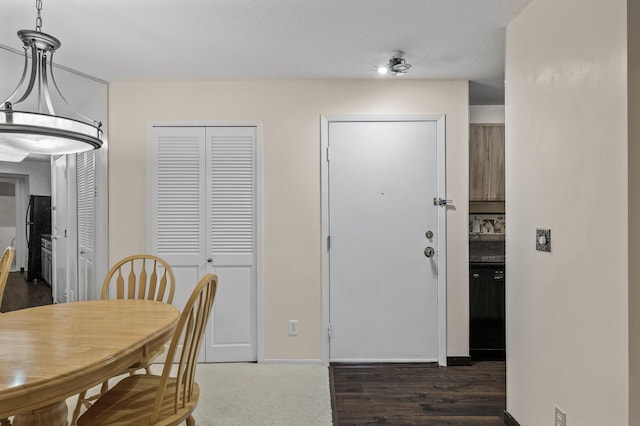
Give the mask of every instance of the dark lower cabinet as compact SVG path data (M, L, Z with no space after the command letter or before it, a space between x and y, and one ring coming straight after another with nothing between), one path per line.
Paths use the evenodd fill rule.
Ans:
M497 264L471 263L470 268L469 292L470 296L470 355L472 360L505 360L505 276L503 263Z

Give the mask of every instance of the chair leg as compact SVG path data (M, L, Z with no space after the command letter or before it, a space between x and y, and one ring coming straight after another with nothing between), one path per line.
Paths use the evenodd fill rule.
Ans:
M72 417L71 426L75 426L77 422L83 404L86 396L86 391L82 391L78 396L78 399Z
M75 426L80 415L81 410L83 405L88 408L92 405L94 400L96 400L101 396L108 391L108 380L102 383L100 391L98 394L87 397L86 395L87 391L82 392L78 397L77 403L72 416L72 421L69 426Z
M196 425L195 418L194 420L193 416L189 416L186 420L186 422L187 426L194 426Z

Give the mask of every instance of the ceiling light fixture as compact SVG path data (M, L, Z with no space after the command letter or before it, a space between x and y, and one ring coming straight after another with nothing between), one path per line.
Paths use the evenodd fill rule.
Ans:
M394 76L407 74L407 72L411 67L411 65L406 63L405 59L401 58L402 52L396 52L393 57L389 60L388 64L384 66L378 67L378 73L383 74L389 74Z
M41 11L42 7L42 0L36 0L37 17L35 30L21 30L17 33L24 45L25 57L23 73L19 83L15 90L0 106L0 144L8 149L37 154L72 154L102 147L101 133L102 135L101 123L90 119L73 108L62 94L53 76L53 53L61 46L61 42L54 37L41 31L42 25ZM68 110L81 119L74 119L56 115L53 104L52 93L56 93ZM14 106L27 103L36 111L16 110ZM50 82L55 90L50 93Z
M0 161L9 162L21 162L26 158L29 153L24 151L13 148L11 146L0 144Z

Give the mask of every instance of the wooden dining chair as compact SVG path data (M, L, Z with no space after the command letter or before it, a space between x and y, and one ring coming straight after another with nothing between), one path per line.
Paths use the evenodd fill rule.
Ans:
M11 246L8 246L4 251L0 260L0 308L2 303L4 292L8 279L9 274L15 253L15 249ZM0 426L11 425L11 423L8 418L2 418L0 421Z
M0 260L0 306L1 306L6 285L13 260L15 253L15 249L9 245L4 251Z
M186 421L187 426L196 425L192 414L197 405L199 397L199 385L194 381L198 355L202 342L203 335L211 313L219 279L213 274L207 274L199 282L186 304L177 325L167 355L161 375L141 374L126 377L100 397L78 420L78 425L176 425ZM172 368L176 371L171 376Z
M138 254L124 258L115 264L108 272L103 282L101 294L101 299L144 299L172 303L175 289L175 279L170 265L160 257L148 254ZM99 393L88 398L85 391L80 394L73 413L71 425L75 424L83 405L87 407L103 393L108 389L108 382L104 382ZM134 374L137 370L144 369L149 375L151 363L164 351L164 346L147 355L140 361L128 368L124 373Z

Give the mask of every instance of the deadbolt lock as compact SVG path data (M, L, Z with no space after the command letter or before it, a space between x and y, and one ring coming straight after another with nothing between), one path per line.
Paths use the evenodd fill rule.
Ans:
M431 247L426 247L424 251L424 255L429 258L433 257L435 254L435 250Z
M431 230L427 230L429 231L426 231L425 235L427 239L432 239L434 235L432 231Z

